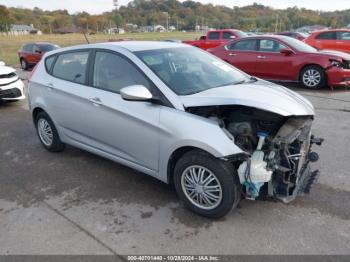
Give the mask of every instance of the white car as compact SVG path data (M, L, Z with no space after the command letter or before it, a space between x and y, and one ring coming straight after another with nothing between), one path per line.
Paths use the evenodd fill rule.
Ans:
M21 100L25 98L24 89L24 84L21 80L17 74L15 69L7 66L5 66L5 63L0 61L0 101L14 101Z

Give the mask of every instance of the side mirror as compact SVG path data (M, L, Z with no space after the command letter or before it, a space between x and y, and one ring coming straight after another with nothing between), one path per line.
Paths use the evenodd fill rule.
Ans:
M198 39L201 40L206 40L206 36L202 36Z
M153 97L151 93L145 86L139 85L135 85L131 86L125 87L120 90L121 97L125 100L130 101L150 101L152 98Z
M5 66L6 65L5 62L1 61L0 62L0 66Z
M236 36L232 35L231 34L230 39L236 39Z
M295 53L290 49L284 48L280 50L280 53L286 56L289 56Z
M43 52L39 49L35 49L35 53L41 54Z

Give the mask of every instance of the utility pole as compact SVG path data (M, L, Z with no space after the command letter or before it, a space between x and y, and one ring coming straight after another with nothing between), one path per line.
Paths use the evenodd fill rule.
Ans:
M169 30L169 16L170 16L168 12L164 12L162 13L166 15L166 27L168 33Z
M275 27L275 33L279 32L278 31L278 14L276 14L276 18Z

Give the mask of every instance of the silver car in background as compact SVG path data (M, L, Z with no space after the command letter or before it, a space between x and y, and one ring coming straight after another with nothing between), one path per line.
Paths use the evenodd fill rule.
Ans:
M29 82L29 104L37 132L41 142L46 149L55 152L63 150L66 143L120 163L174 185L179 196L190 209L200 215L215 218L222 217L238 204L241 198L260 199L270 197L290 203L298 195L309 192L310 186L318 175L318 171L311 171L309 162L318 160L318 155L310 150L313 143L321 144L323 139L317 139L310 134L314 115L313 106L303 97L283 87L249 76L221 60L199 49L178 43L164 42L142 42L127 41L123 42L93 44L66 48L48 53L37 66Z

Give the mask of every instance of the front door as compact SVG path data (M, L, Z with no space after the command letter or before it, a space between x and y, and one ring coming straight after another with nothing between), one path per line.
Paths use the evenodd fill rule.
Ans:
M155 88L153 85L136 67L131 61L115 52L100 51L96 51L93 61L94 65L92 79L92 84L94 88L94 95L90 98L91 104L94 108L93 124L89 131L90 136L94 138L97 147L103 151L115 155L133 163L137 164L154 171L158 170L160 127L159 118L161 105L157 105L150 102L132 101L123 100L120 94L120 90L124 87L135 85L143 85L154 94Z
M266 79L271 80L295 80L293 65L294 55L296 54L287 55L280 53L280 50L288 48L278 41L271 39L260 39L258 45L259 52L257 53L256 76Z

